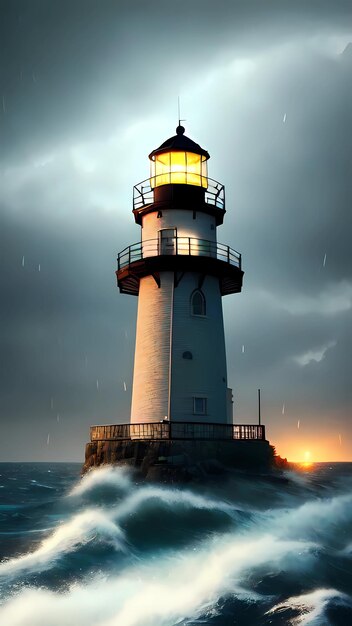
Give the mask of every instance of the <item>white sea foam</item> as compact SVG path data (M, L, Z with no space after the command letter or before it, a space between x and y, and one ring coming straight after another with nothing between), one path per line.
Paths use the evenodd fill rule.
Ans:
M270 524L276 527L277 536L282 537L300 538L303 534L307 537L311 531L316 536L331 532L340 523L350 522L352 519L352 494L348 494L326 499L318 499L304 503L304 504L294 509L272 512Z
M26 571L37 572L52 568L58 559L65 554L69 553L88 542L97 537L109 542L117 550L124 550L124 536L122 530L102 511L92 509L76 515L67 522L61 524L53 533L43 540L39 548L32 552L0 563L0 576L7 576L17 574L21 571Z
M132 483L130 474L127 468L114 466L103 466L98 468L95 468L84 475L80 481L76 484L68 495L71 496L79 496L90 492L99 487L115 487L124 491L131 488Z
M243 578L248 571L269 562L271 569L282 568L284 559L289 555L293 558L310 547L299 542L278 541L269 535L249 540L235 539L230 534L214 540L209 540L197 551L184 551L173 557L163 556L146 565L142 563L122 572L119 576L104 581L97 579L84 586L75 586L66 594L60 595L41 590L26 590L6 604L0 611L0 622L14 626L61 626L68 623L90 626L170 626L186 615L198 616L217 600L220 595L236 591L237 586L242 588Z
M160 487L147 486L136 490L112 510L113 520L121 520L134 513L147 504L152 505L155 501L159 504L171 507L184 507L197 509L216 510L232 514L237 510L234 506L226 502L218 500L214 500L194 493L190 491L173 489L168 489Z
M267 612L267 615L273 614L277 612L281 612L286 609L294 609L299 611L299 615L288 622L293 626L303 625L318 626L322 624L328 624L324 616L327 607L329 603L334 602L352 607L352 602L350 597L334 589L317 589L312 592L289 598L283 602L275 605L272 609Z

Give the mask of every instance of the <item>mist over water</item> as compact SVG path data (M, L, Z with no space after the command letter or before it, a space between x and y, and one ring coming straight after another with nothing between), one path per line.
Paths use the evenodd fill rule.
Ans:
M0 565L0 624L8 626L192 626L206 624L214 626L288 624L347 625L352 623L352 463L339 464L320 464L274 477L234 473L230 478L208 486L176 487L139 483L134 474L122 468L104 467L91 472L80 479L80 464L0 464L0 546L2 559Z

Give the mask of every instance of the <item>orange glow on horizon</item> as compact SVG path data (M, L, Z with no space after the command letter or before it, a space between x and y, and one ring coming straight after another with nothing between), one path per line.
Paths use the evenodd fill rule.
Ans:
M352 462L350 447L347 455L347 450L342 447L338 440L334 442L334 437L325 436L318 439L306 436L304 438L299 436L293 437L288 432L287 437L281 433L281 437L269 436L270 442L276 447L276 453L290 462L299 464L307 467L320 462Z

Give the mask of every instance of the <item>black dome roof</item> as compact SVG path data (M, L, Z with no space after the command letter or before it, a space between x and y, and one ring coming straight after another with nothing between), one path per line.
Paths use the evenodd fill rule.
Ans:
M185 129L183 126L179 125L176 129L176 135L171 137L168 139L156 149L150 153L149 158L153 160L156 155L164 152L175 151L184 151L191 152L205 156L206 160L210 158L209 153L205 150L198 144L189 138L184 135Z

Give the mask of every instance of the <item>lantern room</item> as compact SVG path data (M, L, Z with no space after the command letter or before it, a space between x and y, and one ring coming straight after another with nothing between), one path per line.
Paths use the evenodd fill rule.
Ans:
M165 142L158 148L152 152L149 156L151 163L150 185L152 189L165 185L174 184L192 185L207 189L208 185L207 166L207 161L209 158L209 153L203 149L197 144L190 139L184 136L185 130L183 126L179 125L176 130L176 135Z

